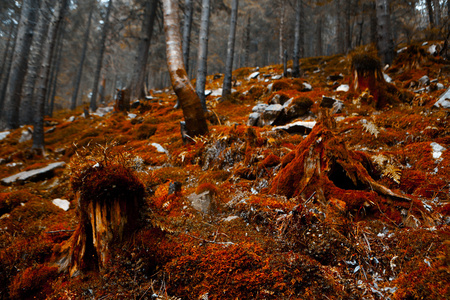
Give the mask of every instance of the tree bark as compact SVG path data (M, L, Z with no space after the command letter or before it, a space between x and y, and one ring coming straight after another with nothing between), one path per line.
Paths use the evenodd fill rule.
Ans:
M182 48L186 73L189 74L189 65L190 45L190 41L192 24L193 16L193 0L185 0L185 13L184 17L183 34L183 39Z
M370 14L370 43L374 44L375 46L377 43L377 35L378 27L376 9L376 4L375 0L369 4L370 6L369 12Z
M279 35L279 63L282 64L283 64L284 58L284 30L285 24L286 6L286 2L283 0L282 0L281 5L280 12L280 16Z
M195 136L207 134L208 128L204 112L199 99L187 76L184 65L181 43L180 28L178 16L177 2L174 0L163 0L164 26L166 41L166 51L168 68L173 88L180 102L185 121L185 125L187 133L191 138Z
M202 5L201 22L199 36L198 61L196 81L196 92L201 102L203 110L206 112L207 111L205 94L205 90L207 71L208 42L209 34L210 3L210 0L202 0Z
M97 102L96 104L99 83L101 70L102 69L103 59L106 47L106 39L108 34L109 24L110 24L109 19L112 7L112 0L109 0L106 14L103 26L101 38L100 42L100 46L94 80L93 88L90 103L90 109L95 112L97 108Z
M294 43L293 64L293 69L292 76L296 78L300 77L300 75L301 75L299 62L300 58L300 53L301 43L304 41L301 41L301 33L302 27L301 29L302 24L301 20L302 0L296 0L295 17L295 30Z
M11 30L8 39L7 47L4 54L2 65L2 72L0 78L1 78L0 83L1 83L0 88L0 119L3 114L4 103L6 91L6 89L11 68L12 62L13 51L15 47L17 33L13 36L15 30L18 26L11 26Z
M320 13L319 15L319 18L317 19L316 36L316 56L322 56L323 54L323 43L322 45L323 39L323 17Z
M40 0L23 0L21 15L18 27L17 40L14 51L11 70L6 95L6 106L7 104L6 116L7 128L14 129L19 126L19 117L22 95L22 89L28 66L28 62L30 50L36 24Z
M49 99L45 102L49 102L48 106L48 110L47 114L51 117L52 117L54 108L55 97L58 84L58 80L60 69L62 55L63 45L63 41L62 34L59 39L60 39L57 49L55 58L55 62L54 73L52 78L51 91L49 94Z
M249 14L247 18L247 22L244 34L243 41L244 48L243 51L244 51L243 55L242 62L241 66L246 67L247 67L249 63L250 49L251 26L251 15Z
M95 0L90 4L91 6L89 12L88 20L84 34L83 42L83 46L80 60L77 71L77 75L74 79L73 90L70 109L75 110L77 103L78 94L82 76L83 68L89 42L89 36L91 28L92 19L94 8L94 4L95 6L96 2Z
M379 55L383 64L391 64L393 60L395 55L394 48L394 42L392 37L390 17L389 0L376 0L377 10L376 9L378 28L378 49Z
M133 78L131 84L131 99L142 99L146 97L145 88L145 76L147 72L147 65L149 50L152 38L153 30L156 17L156 12L158 4L158 0L146 0L144 5L144 17L141 30L141 34L138 46L136 60L133 74Z
M432 0L426 0L426 3L429 20L429 23L431 27L434 27L435 25L434 15L432 5Z
M233 0L232 3L231 17L229 37L228 38L227 49L226 66L223 84L223 88L222 95L223 99L230 95L232 90L232 73L235 45L236 28L238 8L238 0Z
M345 43L344 41L345 37L344 32L344 27L342 19L342 1L344 0L336 0L336 32L336 44L337 42L336 48L338 53L341 54L345 52L344 45L345 47Z
M441 11L440 8L440 1L438 0L433 0L434 12L434 18L435 24L436 26L440 26Z
M45 103L45 96L47 91L50 67L51 58L56 42L57 33L66 12L69 0L60 0L62 1L57 1L51 18L43 51L43 56L37 88L34 107L35 107L35 117L33 135L33 142L32 149L44 150L44 125Z
M42 2L41 5L34 37L33 37L27 72L25 79L22 96L22 100L20 114L20 124L33 124L33 99L36 81L43 59L42 54L49 24L48 20L49 18L49 5L53 5L53 3Z

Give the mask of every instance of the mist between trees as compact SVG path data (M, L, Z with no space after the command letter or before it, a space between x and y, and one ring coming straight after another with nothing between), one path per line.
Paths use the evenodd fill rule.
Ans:
M40 112L36 98L39 93L44 93L44 113L50 116L55 109L72 108L85 104L95 110L96 106L113 99L116 89L129 88L133 99L148 95L150 89L162 89L171 86L166 60L166 41L164 31L162 6L160 0L66 0L2 0L0 4L0 104L1 119L0 128L14 128L22 124L34 124ZM402 44L427 39L444 39L448 37L450 1L428 0L405 1L396 0L240 0L237 15L232 70L244 67L255 67L283 63L283 54L287 53L290 68L293 57L298 58L306 57L347 53L356 47L373 43L378 45L379 54L384 63L389 63L395 54L394 49ZM183 39L184 64L189 78L194 79L201 74L225 73L232 12L232 0L178 0L180 28ZM201 99L205 89L197 86L196 90ZM209 4L209 19L202 6ZM209 22L205 31L201 30L205 23ZM296 75L296 59L292 74ZM204 79L198 78L201 85Z

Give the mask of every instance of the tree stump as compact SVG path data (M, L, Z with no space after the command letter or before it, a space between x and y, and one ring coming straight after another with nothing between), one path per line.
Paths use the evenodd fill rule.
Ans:
M324 127L322 123L318 123L308 137L300 143L298 147L284 158L282 162L282 168L271 184L270 193L285 195L287 197L296 197L306 199L314 195L324 203L328 203L332 198L346 203L346 207L351 214L361 210L377 212L382 208L384 213L388 210L389 217L399 224L403 221L399 210L404 209L409 210L412 206L412 200L408 196L397 193L376 182L370 175L371 163L364 153L348 150L344 141L336 136L328 129ZM416 203L416 207L421 205Z
M116 100L114 107L114 110L117 112L125 112L130 110L130 91L127 89L117 89L117 93Z
M385 83L384 77L382 72L380 60L375 56L363 53L365 54L357 54L352 57L351 67L352 75L352 86L355 91L360 93L368 90L373 97L374 105L379 106L386 103L379 103L381 85ZM365 103L368 104L373 104L371 103Z
M76 194L78 205L79 224L73 236L60 251L60 258L57 262L62 270L68 270L71 276L75 276L84 271L101 271L107 266L111 248L122 244L141 224L141 212L143 211L145 190L144 186L131 169L118 164L98 163L75 174L71 180L72 188Z

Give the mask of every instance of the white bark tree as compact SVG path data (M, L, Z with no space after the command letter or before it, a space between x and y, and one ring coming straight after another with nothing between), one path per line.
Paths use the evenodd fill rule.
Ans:
M199 36L198 60L198 64L196 80L196 92L201 102L204 111L207 111L206 103L205 90L207 70L208 43L209 33L210 6L210 0L202 0L202 5L201 22Z
M234 0L232 1L230 29L227 46L226 68L224 77L223 86L222 96L224 99L231 94L232 86L232 72L234 55L235 45L236 28L238 9L238 0Z

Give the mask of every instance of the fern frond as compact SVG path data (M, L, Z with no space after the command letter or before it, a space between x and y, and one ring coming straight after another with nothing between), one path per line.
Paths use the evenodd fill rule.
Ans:
M388 164L383 171L382 177L387 177L391 179L398 184L400 184L401 174L402 173L400 169L390 164Z
M379 133L379 131L377 127L374 123L370 122L362 124L362 125L365 131L373 135L377 138Z
M371 157L373 162L377 165L381 167L384 167L382 166L386 165L384 164L390 160L385 156L381 154L377 154L379 155L373 156Z

